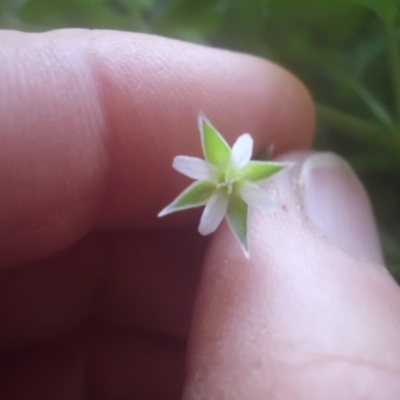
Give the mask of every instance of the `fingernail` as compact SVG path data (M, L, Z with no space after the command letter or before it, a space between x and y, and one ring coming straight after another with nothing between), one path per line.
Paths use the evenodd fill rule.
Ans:
M304 187L304 206L306 214L316 229L330 241L354 257L365 259L381 264L384 262L375 222L369 199L362 185L348 163L338 156L332 153L317 153L309 157L302 166L301 175L301 183Z

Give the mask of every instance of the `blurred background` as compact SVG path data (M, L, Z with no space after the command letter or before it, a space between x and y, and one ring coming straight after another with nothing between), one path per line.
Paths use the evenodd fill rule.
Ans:
M315 146L320 149L338 152L350 162L362 179L372 199L388 264L394 276L400 282L400 61L399 43L400 35L398 12L400 8L400 0L0 0L0 28L30 31L39 31L69 27L102 28L153 33L199 43L242 51L269 58L291 70L307 84L315 99L318 115L318 125Z

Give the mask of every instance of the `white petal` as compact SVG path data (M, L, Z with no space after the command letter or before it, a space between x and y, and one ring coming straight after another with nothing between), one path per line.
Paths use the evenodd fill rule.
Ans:
M238 195L250 206L255 207L264 211L273 211L277 209L277 205L275 201L269 197L265 191L258 185L251 182L247 181L243 183L243 184Z
M235 166L239 168L243 168L250 160L252 155L253 147L253 140L250 134L245 133L240 136L239 137L234 144L232 148L232 161Z
M212 180L214 169L207 161L198 158L185 156L178 156L174 158L173 164L173 168L179 172L193 179L200 180Z
M204 210L200 221L199 230L200 234L207 235L213 232L217 229L224 217L226 213L229 201L229 197L220 191L216 191L210 198Z

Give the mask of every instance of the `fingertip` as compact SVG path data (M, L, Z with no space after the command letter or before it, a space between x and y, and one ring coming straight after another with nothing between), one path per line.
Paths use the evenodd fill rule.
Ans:
M390 399L400 396L400 389L395 377L400 368L400 343L397 332L400 328L400 315L398 308L400 293L398 286L385 270L368 261L369 255L370 237L356 227L346 225L345 229L367 240L365 249L354 238L351 250L311 224L304 204L306 196L301 178L303 165L311 157L309 153L295 154L281 158L299 161L297 167L285 170L264 188L279 203L279 209L273 214L253 212L250 234L251 258L245 261L239 247L226 226L214 235L204 264L192 326L185 398L191 399L194 394L208 398L227 398L226 382L230 382L230 393L241 393L244 398L260 399L280 393L284 398L294 393L305 399L325 398L321 393L331 393L333 398L343 398L351 393L359 393L359 382L363 382L366 393L379 395L379 388L385 387ZM367 211L360 201L366 201L357 185L346 185L350 202L353 195L360 195L358 207ZM330 209L340 221L342 211L349 218L341 203ZM325 176L325 184L339 191L335 176ZM323 191L320 195L321 207L329 202ZM366 217L356 212L353 218ZM325 166L333 163L321 163Z

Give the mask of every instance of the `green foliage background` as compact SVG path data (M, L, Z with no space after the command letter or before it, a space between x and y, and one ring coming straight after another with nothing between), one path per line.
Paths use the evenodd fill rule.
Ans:
M0 0L0 28L36 31L65 27L103 28L147 32L248 52L272 59L293 71L308 85L315 99L319 118L318 131L315 145L319 148L335 151L346 157L361 176L372 198L388 263L393 274L400 280L400 139L400 91L399 18L400 0L105 0Z

